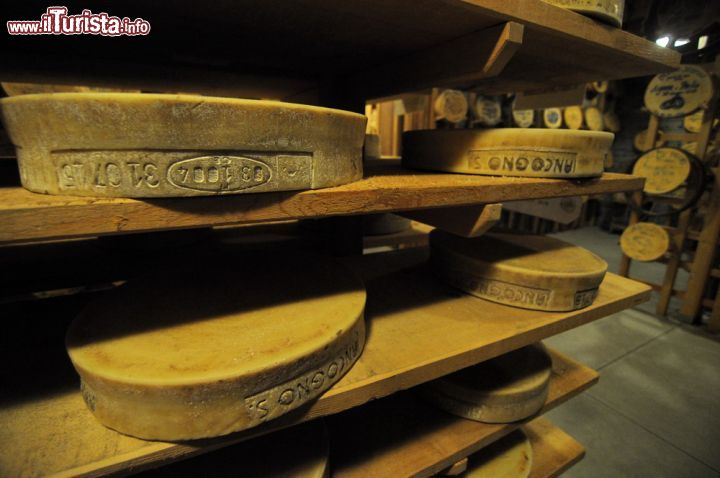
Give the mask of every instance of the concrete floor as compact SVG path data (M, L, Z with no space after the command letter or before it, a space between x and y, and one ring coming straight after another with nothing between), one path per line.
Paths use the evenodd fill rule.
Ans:
M653 316L657 295L652 300L636 309L627 310L548 339L545 343L600 371L600 381L594 387L548 414L550 419L583 444L587 450L585 458L562 476L587 478L598 477L720 477L720 342L677 322ZM587 248L604 258L609 264L611 271L617 271L620 255L618 243L619 238L594 227L555 235L560 238ZM663 281L664 265L635 263L630 274L658 283ZM688 276L684 273L677 284L682 288ZM671 302L671 316L678 305Z

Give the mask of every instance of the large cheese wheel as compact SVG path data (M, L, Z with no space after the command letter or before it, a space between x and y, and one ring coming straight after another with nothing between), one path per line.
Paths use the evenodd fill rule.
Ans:
M623 16L625 0L543 0L546 2L596 19L621 28Z
M220 449L195 457L135 475L139 478L166 478L188 477L219 478L231 476L240 476L256 478L328 478L330 474L328 433L323 420L317 420L298 425Z
M475 114L479 123L486 126L494 126L500 123L502 119L502 110L500 102L494 98L480 96L476 99L475 108Z
M343 184L362 178L362 151L365 122L364 116L344 111L279 102L182 95L119 93L56 93L16 96L0 100L3 120L17 152L22 185L35 192L84 196L139 197L199 196L311 189Z
M670 239L666 230L654 223L641 222L628 226L623 232L620 239L620 247L624 254L633 259L639 261L654 261L660 259L669 250L670 244Z
M558 108L548 108L543 111L543 122L546 128L555 129L562 127L563 116L562 111Z
M467 469L462 478L529 478L533 465L533 452L531 443L522 429L518 429L497 441L485 447L469 457Z
M582 128L584 123L584 117L582 108L579 106L569 106L564 109L563 113L565 124L569 129L578 130Z
M599 132L513 128L463 130L457 129L411 131L403 134L403 165L413 168L436 170L458 173L509 176L569 178L598 176L602 174L604 159L614 139L611 133Z
M443 90L436 99L433 106L437 119L444 119L453 123L458 123L466 118L468 110L468 103L464 93L458 90Z
M468 239L436 230L430 233L431 259L433 269L440 278L449 284L473 295L492 301L523 308L552 311L568 311L582 308L592 304L607 269L607 263L599 257L584 249L556 239L543 236L507 234L489 234L476 238Z
M663 73L655 76L648 85L645 92L644 101L646 108L653 114L662 118L669 118L687 115L707 106L713 95L713 83L711 78L702 67L691 65L684 65L679 69L669 73Z
M643 190L649 194L663 194L668 193L678 188L687 180L691 170L690 158L684 150L673 148L657 148L646 153L639 158L634 164L632 174L647 178Z
M425 397L438 406L453 414L470 419L488 423L508 423L524 419L538 412L544 404L547 398L552 366L552 360L542 344L539 343L510 352L498 357L464 369L428 383L422 390Z
M330 259L314 256L253 254L236 263L221 264L211 270L191 266L194 257L186 257L187 268L154 273L130 282L91 305L73 321L66 338L68 353L81 378L85 402L101 423L123 433L147 439L182 440L222 435L256 426L289 412L322 394L347 372L360 355L364 342L363 313L366 295L362 282L349 269Z

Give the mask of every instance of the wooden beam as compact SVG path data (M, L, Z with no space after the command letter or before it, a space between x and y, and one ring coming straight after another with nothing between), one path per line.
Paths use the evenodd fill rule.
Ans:
M476 205L415 211L407 211L399 214L405 217L440 229L460 236L470 238L482 235L495 225L501 219L502 204L495 203L484 205Z

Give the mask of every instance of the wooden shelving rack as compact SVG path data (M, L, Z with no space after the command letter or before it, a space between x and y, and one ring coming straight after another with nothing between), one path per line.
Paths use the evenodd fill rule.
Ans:
M370 333L361 359L342 380L315 402L256 430L193 443L147 442L116 433L99 425L84 405L63 346L62 333L76 310L99 291L40 300L2 305L26 322L15 325L2 343L0 377L6 385L0 397L0 475L96 476L131 473L233 444L253 436L323 416L333 416L330 426L365 415L376 422L404 400L438 426L412 440L396 435L403 445L373 451L371 443L357 444L352 450L376 457L357 464L339 457L334 469L339 476L360 473L379 465L379 473L430 475L499 438L519 425L485 425L445 416L418 403L406 389L646 301L650 287L609 273L593 306L569 313L545 313L502 306L461 294L441 284L426 270L426 248L362 256L362 240L354 216L370 213L445 208L518 199L600 194L641 189L642 179L610 173L589 181L476 177L408 171L390 164L368 167L364 180L344 186L316 191L165 200L95 199L37 195L21 189L14 178L4 178L0 189L0 256L19 269L25 260L41 265L58 240L78 240L57 245L82 248L99 236L264 223L296 219L327 218L336 240L350 245L332 249L364 276L368 289L367 319ZM427 0L412 2L361 0L304 0L281 4L260 0L212 4L179 0L169 10L159 4L130 0L111 13L149 19L154 29L144 40L85 37L29 38L21 42L4 37L0 80L99 85L280 99L362 110L365 101L430 87L474 85L489 93L551 89L560 86L669 71L679 64L679 55L630 34L536 0ZM537 417L527 425L536 450L534 477L555 476L583 456L583 447L545 420ZM555 352L554 371L547 411L596 382L597 373ZM144 266L162 264L164 252L137 254L125 250L122 264L111 254L92 256L107 281L125 280ZM46 264L62 263L59 273L36 268L37 293L50 275L54 287L77 280L82 256L78 260L53 257ZM421 449L424 438L444 445L415 463L392 459ZM40 15L26 2L16 2L8 10L8 18L34 18ZM91 0L77 7L105 11L106 4ZM392 460L394 468L386 468L377 456Z

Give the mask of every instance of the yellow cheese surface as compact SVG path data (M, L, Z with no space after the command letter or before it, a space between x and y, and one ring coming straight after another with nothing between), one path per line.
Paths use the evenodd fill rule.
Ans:
M513 120L515 124L519 127L524 128L529 128L533 126L535 117L534 114L535 114L534 110L514 110L513 108L512 114Z
M670 118L688 115L708 105L713 95L714 89L712 79L703 68L693 65L684 65L673 72L656 75L647 86L644 97L645 106L653 114L662 118Z
M594 299L607 269L607 263L599 257L584 249L559 240L543 236L512 234L487 234L478 238L466 239L434 229L430 237L432 267L439 277L451 285L481 298L509 305L530 309L563 311L579 309L590 305Z
M602 174L604 159L614 139L611 133L597 132L515 128L499 128L495 129L454 129L411 131L403 134L403 165L407 167L459 173L509 176L570 178L598 176Z
M475 114L480 124L487 126L494 126L500 123L502 118L502 111L500 102L497 99L479 96L476 100L475 107Z
M625 0L544 0L545 2L594 18L618 27L622 26L624 7Z
M620 239L620 246L624 254L635 260L642 261L654 261L660 259L669 250L670 244L670 239L667 231L657 224L645 222L641 222L628 226L623 232Z
M91 92L20 95L0 100L3 122L17 151L21 180L24 187L34 192L83 196L120 197L154 197L199 196L311 189L344 184L361 178L365 117L356 113L288 103L187 95Z
M649 194L663 194L671 192L681 186L687 179L690 173L691 167L690 160L686 152L682 150L674 148L656 148L642 155L634 164L632 174L646 178L645 184L643 190Z
M561 128L563 119L563 114L560 108L548 108L543 111L543 122L546 128L554 129Z
M450 122L455 123L459 122L466 118L468 110L468 103L464 93L458 90L443 90L438 96L435 101L433 106L437 119L444 119Z
M243 259L240 267L203 269L195 267L154 273L131 281L90 306L71 324L66 340L69 356L81 377L86 402L100 422L123 433L147 439L177 440L221 435L259 425L285 413L320 395L343 375L360 355L364 342L363 313L366 295L361 281L347 268L324 257L256 254Z
M565 124L569 129L578 130L582 128L584 123L583 112L582 108L579 106L569 106L564 109L563 113Z

